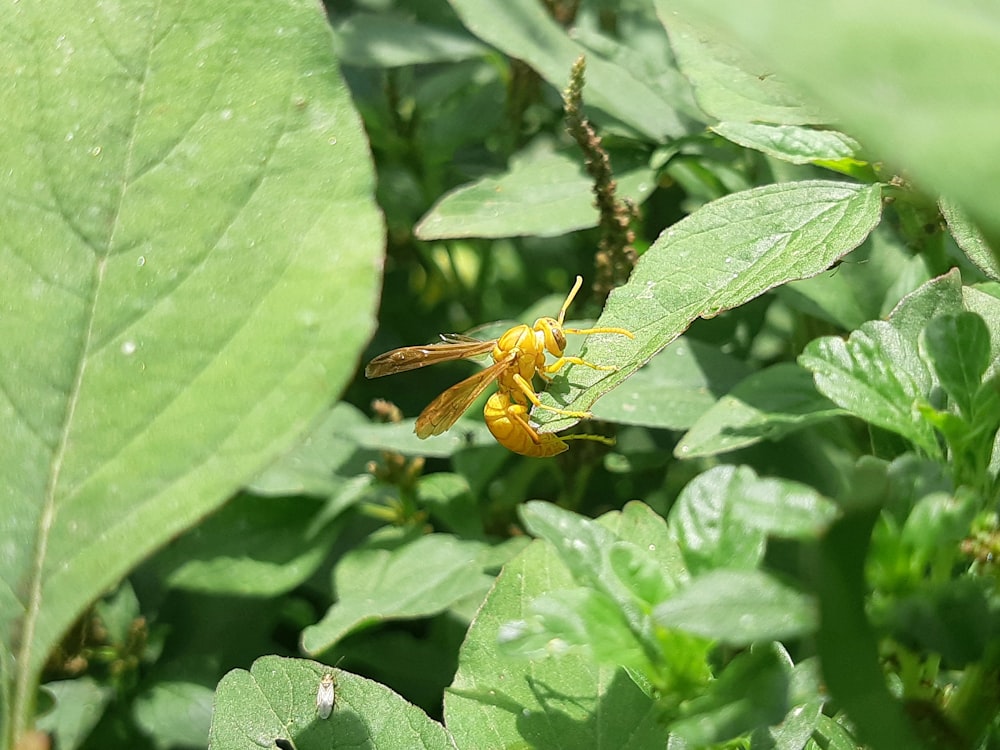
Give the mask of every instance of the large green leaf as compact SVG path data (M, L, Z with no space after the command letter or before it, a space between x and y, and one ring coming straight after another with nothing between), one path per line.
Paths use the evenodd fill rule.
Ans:
M678 443L674 452L677 457L686 459L722 453L749 446L766 439L776 440L790 433L829 419L842 412L831 401L817 392L812 376L807 370L790 363L780 363L750 375L703 413Z
M588 361L620 368L610 373L583 367L568 368L567 376L556 378L545 397L571 410L587 410L600 396L614 388L680 334L697 317L711 317L742 304L785 282L815 275L861 243L881 217L880 187L821 181L808 181L773 185L732 194L707 205L665 231L639 261L627 285L614 290L597 325L623 327L636 333L633 341L620 336L598 334L588 337L581 354ZM533 417L540 423L554 423L548 429L563 429L571 420L535 410Z
M916 342L910 341L887 321L871 321L852 333L847 342L838 337L825 337L811 341L799 359L800 364L813 371L817 389L840 407L871 423L900 434L931 455L937 455L939 450L931 426L917 416L917 405L929 398L932 380L926 366L918 355Z
M728 391L749 373L749 368L740 360L696 339L681 336L664 349L624 384L610 393L597 404L593 412L596 418L624 424L631 424L677 430L690 428L712 406L718 396Z
M338 58L346 65L377 68L390 68L426 64L456 62L486 55L490 50L463 30L420 23L411 18L389 13L362 13L352 14L336 27L334 39Z
M85 607L150 552L203 517L295 439L345 384L372 329L383 231L372 197L372 168L360 124L331 54L331 35L320 7L310 0L238 1L221 4L61 1L12 5L0 21L1 96L7 131L1 145L5 179L0 208L1 298L0 435L2 501L0 615L3 649L17 664L13 734L30 724L34 682L50 650Z
M797 86L833 114L840 125L890 162L906 168L913 176L954 199L994 234L1000 230L995 197L1000 191L1000 128L1000 100L996 96L996 71L1000 64L1000 7L991 2L922 3L918 13L908 0L887 0L873 4L864 0L849 0L820 4L781 0L741 1L662 0L656 4L665 24L697 22L704 36L743 46L758 58L765 73L775 73Z
M506 622L529 617L531 600L544 594L577 587L551 545L538 541L505 566L469 630L452 687L445 696L445 722L461 748L537 747L550 749L611 748L626 750L665 746L667 731L658 720L656 705L622 670L598 667L584 651L571 652L556 658L529 660L510 655L498 648L498 637Z
M387 687L353 674L330 668L313 661L266 656L256 660L249 671L238 669L230 671L218 685L209 745L210 750L240 750L277 747L275 740L282 740L283 746L309 750L336 746L401 750L454 750L455 746L445 729ZM317 711L318 692L324 676L333 674L334 703L331 713L324 719Z
M415 228L416 236L425 240L466 237L556 236L597 225L600 216L594 203L593 180L585 174L582 155L554 151L548 143L538 143L512 158L509 170L503 174L483 178L474 183L457 188L441 197ZM621 164L627 157L623 154L621 160L613 157L619 194L640 204L650 195L656 184L653 169L647 165Z
M310 653L320 653L357 628L389 619L425 617L439 612L463 598L475 594L484 595L494 579L483 572L484 565L479 559L490 550L484 543L460 540L445 534L430 534L411 540L386 535L374 537L365 545L348 552L339 562L334 572L337 600L320 622L305 629L302 638L303 648Z
M666 0L658 0L656 5L668 30L672 49L677 57L679 66L692 85L697 102L706 113L722 121L751 122L763 122L794 125L823 122L823 116L814 108L805 103L800 94L772 70L749 58L746 54L717 38L710 37L689 26L680 15L671 13Z
M733 646L746 646L755 641L766 641L805 636L817 626L814 607L807 597L780 583L773 576L758 570L738 570L716 569L692 580L684 589L656 608L654 617L658 623L666 627L681 629L705 637L716 639Z
M684 135L686 126L675 110L676 104L686 104L686 85L673 67L654 68L656 57L645 59L613 59L627 51L628 44L616 45L612 39L601 39L600 55L587 48L556 22L536 0L507 0L500 2L485 0L449 0L467 28L480 38L514 58L528 63L550 84L560 90L567 86L573 62L583 54L587 57L586 87L584 95L587 105L600 109L644 135L657 140ZM659 60L668 54L665 42Z

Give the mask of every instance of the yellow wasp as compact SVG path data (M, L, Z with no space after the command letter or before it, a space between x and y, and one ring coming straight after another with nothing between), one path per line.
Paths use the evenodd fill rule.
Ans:
M566 335L610 333L634 337L630 331L620 328L572 329L563 326L566 311L582 285L582 277L578 277L556 318L541 317L530 327L524 324L513 327L494 340L485 341L452 334L443 336L442 343L399 348L375 357L365 368L366 377L373 378L419 368L440 362L491 354L494 363L443 392L422 411L415 424L415 432L421 439L442 433L449 429L494 380L499 392L489 399L484 410L485 422L498 442L516 453L542 457L566 451L565 439L583 439L602 440L599 436L575 435L562 438L546 433L538 433L528 422L529 404L565 416L589 418L591 413L565 410L542 404L530 383L536 374L547 381L566 364L578 364L600 370L614 370L614 367L593 364L578 357L565 357ZM551 364L546 364L546 353L557 358Z

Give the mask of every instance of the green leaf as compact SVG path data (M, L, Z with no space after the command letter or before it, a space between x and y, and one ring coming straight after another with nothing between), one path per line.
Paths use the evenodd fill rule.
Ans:
M818 662L813 658L809 658L793 666L791 658L780 644L771 644L788 673L788 710L779 724L757 728L753 733L750 747L756 750L801 750L810 746L812 750L819 750L808 744L823 716L824 701L818 670Z
M766 573L756 570L731 570L717 569L697 577L669 600L656 608L654 618L661 626L678 629L738 647L761 641L800 637L810 633L816 628L816 616L813 604L805 596L782 584Z
M210 750L244 750L249 747L272 748L278 738L301 750L312 750L336 745L385 748L389 750L454 750L454 745L447 731L417 707L407 702L387 687L359 676L307 660L265 656L256 660L249 671L238 669L230 671L218 684L209 745ZM317 715L317 696L321 680L327 673L335 676L335 704L331 715L324 720Z
M704 36L746 49L763 61L764 71L777 74L800 87L802 93L831 112L841 128L860 139L889 163L898 165L937 194L947 194L994 234L1000 227L994 196L1000 193L1000 177L994 167L1000 160L1000 132L994 125L1000 118L1000 102L995 95L995 71L1000 65L1000 8L990 3L949 3L929 5L917 14L908 0L887 0L874 6L865 0L849 0L819 7L790 0L767 0L751 3L734 0L706 3L696 0L666 0L660 4L672 10L673 16L660 15L668 26L674 19L696 24Z
M20 671L14 695L14 735L28 724L34 684L47 656L87 605L151 552L201 519L290 445L353 377L356 358L373 329L383 235L366 138L330 51L331 33L321 8L311 0L239 1L214 6L65 0L53 6L17 5L0 20L0 56L7 71L0 88L8 135L2 144L5 173L1 246L7 260L2 285L0 439L4 462L0 632Z
M485 574L479 559L488 547L482 543L462 541L444 534L430 534L411 540L376 536L366 544L353 549L342 557L333 572L337 600L320 622L305 629L302 635L302 648L310 653L321 653L356 629L386 620L425 617L438 613L463 598L475 594L484 594L494 579Z
M497 647L499 634L504 624L529 617L529 602L541 595L578 587L550 545L536 541L504 568L470 628L460 654L454 682L445 696L444 717L458 747L535 747L556 750L574 750L592 746L598 736L603 746L633 750L666 746L667 730L658 720L659 713L653 699L644 694L623 671L595 665L592 659L579 650L555 659L527 660L506 653Z
M907 340L887 321L870 321L853 333L847 341L834 337L827 337L811 341L798 360L801 365L813 371L818 390L838 405L870 423L900 434L929 455L938 455L939 451L932 427L918 415L917 406L929 397L931 379L913 344Z
M204 593L240 596L277 596L305 582L326 558L339 530L328 526L316 535L308 533L321 504L301 497L262 497L240 494L219 511L176 541L154 558L157 575L171 587Z
M1000 298L987 292L989 290L972 287L962 287L961 291L965 309L979 315L985 322L990 335L990 366L984 379L994 378L1000 371Z
M658 672L660 667L650 662L666 648L650 617L652 607L668 598L686 575L680 553L669 537L663 519L642 503L629 503L621 513L607 513L595 521L547 503L533 502L522 506L522 516L528 528L548 541L581 588L580 592L547 600L545 604L528 606L531 617L505 626L506 640L513 643L512 649L527 654L560 653L572 647L584 647L602 663L624 665L646 675ZM676 671L683 672L687 664L676 666ZM671 660L675 664L680 657L673 653Z
M963 298L969 289L962 284L961 273L955 268L946 274L930 280L923 284L917 289L904 296L893 310L890 317L892 325L907 341L917 342L921 333L931 319L939 315L957 313L963 311Z
M479 514L477 500L472 493L468 481L462 475L446 472L436 472L420 476L415 489L418 507L428 509L433 516L463 539L483 538L482 520Z
M814 743L806 746L808 750L857 750L857 743L849 730L844 726L846 719L842 717L839 720L824 714L820 714L814 739Z
M534 501L521 506L520 513L527 529L552 544L556 552L578 582L601 590L628 612L634 610L637 600L649 602L655 591L671 591L685 573L677 548L668 535L663 519L642 503L629 503L621 513L609 513L596 520L568 511L550 503ZM641 629L638 620L633 625Z
M560 558L576 580L582 583L600 587L604 571L604 554L617 539L614 533L593 520L546 502L535 501L526 503L520 507L520 515L526 529L534 535L546 540L552 544Z
M359 454L358 447L352 435L352 428L370 424L368 419L358 408L341 401L296 445L266 468L247 488L256 494L275 496L307 495L317 497L330 497L343 492L345 482L366 471L365 463L375 457L374 452Z
M435 63L453 63L472 58L485 57L491 50L460 28L450 28L422 23L408 17L384 12L380 14L368 13L354 13L336 27L334 37L336 54L343 64L381 69Z
M106 707L114 698L114 690L110 687L99 684L94 678L83 676L74 679L49 682L42 685L42 690L50 694L55 702L55 708L37 718L36 729L52 734L59 750L75 750L82 745L100 719Z
M485 177L474 183L457 188L440 198L414 229L416 236L424 240L475 237L558 236L597 225L600 216L594 204L593 181L584 171L582 155L554 151L548 144L540 143L512 157L509 172L496 176ZM618 168L615 176L619 197L632 199L637 205L643 203L655 186L654 170L644 165L623 167L612 157L612 164Z
M638 545L625 541L618 541L613 544L608 552L608 562L618 579L629 591L635 599L648 606L652 606L668 598L675 587L672 583L673 579L666 576L658 559L650 555L648 549L642 549Z
M742 466L737 468L727 489L732 496L740 498L733 505L733 517L750 528L757 529L772 537L813 539L821 534L838 515L838 505L807 485L781 478L760 478L748 467ZM709 471L725 471L721 468Z
M772 70L717 37L710 37L693 28L671 8L669 0L657 0L654 5L669 34L672 48L677 56L679 66L694 88L696 99L701 108L711 116L723 121L749 122L756 121L794 125L824 122L825 118L785 81Z
M675 457L685 459L720 454L749 446L764 440L775 440L813 424L820 423L844 412L828 399L817 392L811 373L792 363L781 363L749 375L704 413L680 440L674 450ZM627 384L618 391L627 389Z
M581 587L550 592L531 600L528 619L506 623L498 634L498 644L507 653L535 659L564 655L574 649L582 649L598 664L618 665L642 669L646 664L641 644L630 630L621 610L611 598L601 592Z
M869 593L864 577L865 561L870 542L872 527L879 511L874 509L847 515L836 523L820 543L820 573L817 590L820 614L816 640L824 677L832 698L841 705L856 728L858 738L879 750L894 750L901 747L920 749L926 747L917 737L902 707L890 694L880 662L877 641L866 616L865 608ZM876 500L879 493L875 490L871 499Z
M733 568L755 568L762 559L765 549L765 533L758 529L747 529L738 508L743 496L738 492L740 470L731 466L719 466L698 475L682 491L669 513L668 522L671 533L682 552L687 567L694 575L723 566Z
M708 687L705 694L687 703L683 709L684 717L671 723L671 730L696 748L724 742L761 727L775 724L782 720L788 708L788 681L787 669L773 647L763 647L737 656Z
M992 595L985 583L978 579L960 578L924 586L920 591L887 602L889 611L877 617L879 626L897 642L908 648L921 652L929 651L939 655L949 669L961 669L989 658L989 651L1000 630L1000 620L994 604L989 603Z
M685 134L687 129L672 105L672 87L681 88L680 76L659 69L658 76L646 75L647 71L635 66L616 64L605 49L596 54L577 42L535 0L509 0L499 3L482 0L449 0L466 27L477 36L512 57L528 64L546 81L560 91L566 88L573 63L582 55L586 56L586 85L584 96L587 106L600 109L656 142ZM665 90L650 81L670 80L673 86Z
M973 402L982 382L982 377L990 362L990 333L981 317L975 313L968 312L955 315L938 316L931 321L924 330L921 341L924 351L944 389L954 401L962 415L970 421L973 416Z
M582 367L569 367L566 376L555 379L543 400L574 410L587 410L600 396L616 387L673 340L697 317L710 317L740 305L787 281L814 275L860 244L878 221L881 210L879 186L862 187L843 183L815 181L772 185L727 196L705 206L665 231L642 257L626 285L613 290L597 326L628 328L636 334L635 340L599 334L588 337L581 353L586 360L620 368L611 374ZM557 432L574 420L535 411L533 418Z
M712 126L712 130L728 140L747 148L752 148L772 157L794 164L811 164L819 161L856 160L860 158L861 146L853 138L834 130L822 130L792 125L768 125L755 122L721 122Z
M1000 279L1000 258L990 245L980 230L954 202L943 198L938 204L956 243L973 263L985 274L995 280Z
M674 430L687 429L713 404L718 396L726 392L749 373L749 368L737 358L728 356L716 348L681 335L624 383L597 403L593 411L596 418L623 424L629 424Z
M934 492L921 497L914 505L903 526L901 538L911 553L916 553L920 559L928 560L940 553L943 548L957 548L962 539L968 535L973 521L979 509L979 500L973 494L964 492L953 495L945 492Z
M851 253L832 269L809 279L791 282L777 290L778 297L796 309L847 330L853 330L869 320L885 318L901 298L929 280L928 261L922 256L916 255L890 230L881 224L859 248Z
M134 719L139 727L159 744L166 746L196 747L205 742L205 737L209 735L212 718L213 692L209 687L191 682L173 681L159 681L135 700ZM184 716L184 721L178 721L178 716Z
M409 456L447 458L464 449L488 447L496 447L496 442L486 426L479 418L467 417L460 420L446 433L424 439L418 438L414 432L415 419L404 420L398 423L360 424L350 428L350 437L357 445L367 449L394 452Z

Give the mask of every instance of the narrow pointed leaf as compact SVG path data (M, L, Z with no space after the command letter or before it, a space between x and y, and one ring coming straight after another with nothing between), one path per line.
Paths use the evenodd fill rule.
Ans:
M581 354L586 360L619 367L611 373L573 366L550 386L545 399L572 410L586 410L677 337L697 317L710 317L745 303L783 283L815 275L862 243L881 217L880 187L814 181L772 185L731 195L708 204L664 232L640 260L627 284L614 290L597 325L627 328L636 334L635 340L600 333L588 337ZM560 431L573 420L536 410L532 417L549 430Z
M794 164L807 164L819 162L860 158L861 145L848 136L833 130L821 130L792 125L768 125L755 122L723 122L711 127L713 131L739 145L755 149L775 158Z

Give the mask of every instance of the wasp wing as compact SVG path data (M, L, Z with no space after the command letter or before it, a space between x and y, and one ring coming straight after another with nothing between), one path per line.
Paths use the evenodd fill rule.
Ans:
M374 378L420 368L441 362L468 358L482 355L492 351L496 342L475 339L449 334L443 343L403 347L381 354L369 362L365 370L366 378Z
M415 423L415 432L420 439L445 432L458 420L471 405L514 359L513 354L451 387L436 398L421 413Z

